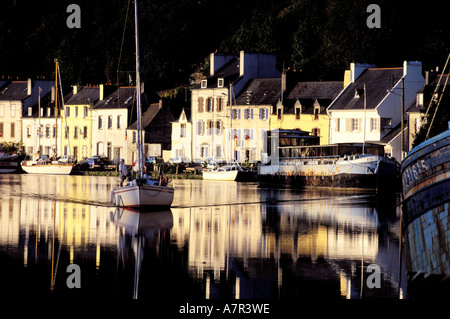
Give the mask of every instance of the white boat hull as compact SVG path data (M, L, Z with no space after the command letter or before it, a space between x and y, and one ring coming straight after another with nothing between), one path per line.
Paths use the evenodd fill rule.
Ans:
M239 170L238 172L237 170L231 171L218 171L212 170L210 171L204 171L203 174L203 180L216 180L231 181L235 181L237 178Z
M35 164L29 164L25 163L22 165L22 169L27 173L32 174L43 174L64 175L70 175L73 169L73 165L71 164L49 164L45 165Z
M114 188L111 193L111 201L120 207L170 207L173 201L174 195L174 190L172 187L164 186L160 186L144 184L145 185L126 185L128 186Z

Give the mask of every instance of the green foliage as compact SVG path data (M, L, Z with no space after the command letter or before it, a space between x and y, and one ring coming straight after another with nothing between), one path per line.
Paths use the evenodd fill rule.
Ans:
M367 16L366 7L374 1L335 0L141 0L139 13L141 46L142 80L154 91L187 84L191 73L200 70L206 70L205 58L211 52L238 52L242 50L277 54L280 71L283 66L303 71L306 78L319 79L342 79L343 70L352 62L375 63L381 66L400 65L404 59L424 61L429 66L441 65L447 54L450 42L450 28L443 10L427 4L422 7L405 1L380 0L376 2L381 7L381 29L369 29L366 25ZM129 76L134 79L134 13L132 0L76 0L81 9L81 29L69 29L66 25L67 14L66 7L74 1L62 0L34 1L15 0L4 0L0 12L0 73L22 78L29 76L45 75L48 79L54 77L54 57L60 60L63 81L68 85L113 82L128 83ZM123 33L124 41L120 55Z

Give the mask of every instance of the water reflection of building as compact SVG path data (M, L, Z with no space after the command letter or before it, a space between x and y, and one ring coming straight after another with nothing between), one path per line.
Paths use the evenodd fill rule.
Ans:
M174 221L171 237L181 250L188 249L188 269L194 277L206 281L206 297L212 297L217 285L227 280L232 297L262 297L285 296L308 281L331 284L337 296L352 298L361 296L361 283L367 276L365 269L369 264L379 263L381 267L386 266L380 258L379 236L377 230L379 225L377 214L374 208L361 205L352 205L334 198L327 200L314 200L282 204L260 204L216 206L180 209L172 209ZM260 291L254 290L256 286L261 286Z

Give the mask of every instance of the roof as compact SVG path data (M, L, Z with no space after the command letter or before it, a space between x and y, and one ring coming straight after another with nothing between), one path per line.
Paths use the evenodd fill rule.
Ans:
M96 103L99 98L99 95L100 91L99 87L82 87L84 88L79 89L77 93L72 96L69 100L64 103L67 105L79 105L88 104L92 105Z
M288 95L286 99L283 103L285 107L284 114L294 114L295 105L298 101L301 105L302 109L301 114L313 114L315 105L320 105L320 113L323 114L326 112L326 107L328 107L336 97L340 94L343 89L343 81L331 81L329 82L298 82Z
M223 87L228 87L229 83L236 81L240 76L240 67L239 69L240 62L240 58L235 58L229 61L216 71L214 75L207 77L207 88L218 88L217 82L219 78L223 78L224 82ZM201 89L201 84L197 84L193 89Z
M277 103L281 96L281 78L268 78L266 79L254 79L250 81L248 85L236 99L236 105L273 105Z
M27 93L27 81L13 81L8 85L3 88L0 92L0 100L23 100L29 96Z
M94 107L94 109L105 109L124 108L128 108L133 105L135 98L135 85L130 87L120 87L102 100L97 102Z
M439 81L439 87L436 93L440 96L440 94L446 92L443 94L443 98L442 102L446 101L450 94L448 90L444 91L445 83L450 75L449 74L439 75L435 74L433 75L429 75L433 77L429 83L429 84L423 86L417 93L423 94L423 105L417 105L417 96L412 102L405 112L408 113L417 113L424 112L429 105Z
M366 109L375 109L379 104L400 79L403 75L403 67L398 68L377 68L364 70L361 75L357 78L355 82L351 83L347 88L335 101L331 106L329 110L351 110L364 109L364 93L363 95L364 84L366 87Z

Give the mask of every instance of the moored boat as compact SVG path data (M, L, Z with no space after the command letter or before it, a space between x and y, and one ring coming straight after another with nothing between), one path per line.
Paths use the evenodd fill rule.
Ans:
M17 172L20 168L19 161L19 155L17 154L13 154L9 155L5 152L0 152L0 173L13 173Z
M111 201L120 207L132 207L136 208L147 207L157 208L168 207L172 204L174 196L174 188L170 186L165 182L147 178L147 175L144 174L144 160L137 160L137 172L136 177L125 185L114 188L111 192ZM138 4L135 0L135 32L136 54L136 87L137 119L137 127L138 133L142 131L141 89L140 77L139 48L138 21ZM144 154L142 138L142 133L137 134L137 141L138 159L144 159Z
M22 168L26 173L33 174L43 174L64 175L68 175L72 173L74 166L73 164L61 164L55 163L41 164L36 161L23 161L22 164Z
M211 169L203 170L203 180L212 180L233 181L252 181L256 179L256 172L250 170L242 167L237 163L230 165L226 165Z
M408 295L412 298L441 298L450 295L450 227L449 209L450 201L450 122L448 130L432 138L425 141L412 149L402 163L401 169L404 195L403 206L402 223L406 249L405 255L408 280Z

